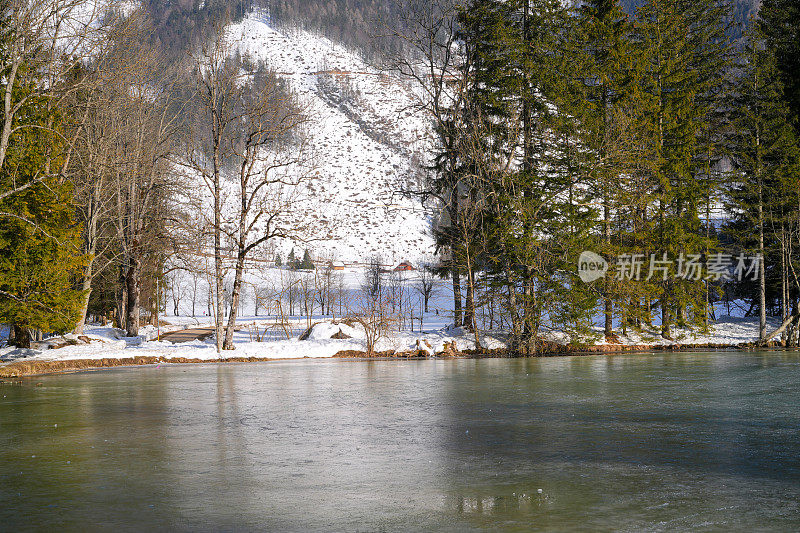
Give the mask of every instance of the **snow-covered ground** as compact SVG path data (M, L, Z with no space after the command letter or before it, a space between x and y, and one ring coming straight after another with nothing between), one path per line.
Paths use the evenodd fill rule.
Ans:
M260 286L279 292L281 286L296 283L301 277L312 278L313 272L297 272L275 268L255 269L246 272L245 297L242 306L243 315L237 319L238 329L234 336L235 350L222 352L222 357L251 357L275 359L314 357L331 357L341 351L364 351L366 347L364 330L357 326L352 327L331 316L314 315L310 318L296 315L284 317L291 337L287 339L283 328L277 325L285 321L275 314L258 316L254 315L253 287ZM213 327L213 322L205 310L207 287L200 286L198 294L194 294L196 316L191 316L191 289L184 282L178 308L180 314L161 317L170 324L157 329L150 325L140 328L140 337L124 338L123 332L109 326L91 325L84 329L90 343L73 335L52 339L53 344L63 345L65 339L78 344L64 346L57 349L46 349L46 345L26 354L9 347L0 348L0 365L19 359L34 361L145 357L180 358L210 360L219 358L213 338L174 344L165 340L157 341L157 335L188 328ZM402 275L407 304L416 309L413 330L408 320L401 332L394 328L390 335L380 339L375 346L377 352L391 351L404 352L422 349L432 355L444 351L446 343L455 343L458 350L475 348L474 337L460 328L450 328L452 299L447 280L435 280L436 288L429 304L429 313L423 313L419 294L415 288L419 273L407 272ZM335 275L340 278L348 303L342 311L335 305L337 318L348 314L346 307L355 302L364 274L363 269L349 268ZM481 339L483 347L500 348L503 344L489 335ZM307 341L297 339L308 327L315 325ZM340 330L351 338L331 339ZM168 301L165 306L172 311L174 302ZM419 321L420 313L422 317L422 332Z
M317 305L312 317L274 313L265 315L264 309L256 317L254 295L258 289L266 289L275 299L284 287L313 279L316 273L264 267L257 265L246 270L243 298L235 336L235 350L223 352L222 357L281 359L313 357L331 357L342 351L365 351L366 344L363 328L349 325L341 319L356 312L346 309L356 303L365 277L365 269L355 267L335 272L334 282L343 292L344 308L334 305L335 316L322 316ZM33 352L20 352L11 347L0 347L0 366L16 360L41 361L139 357L181 358L205 360L219 359L213 338L174 344L165 340L156 340L158 335L189 328L214 327L206 309L208 286L192 287L184 273L170 282L177 290L168 290L165 307L172 312L177 302L178 313L161 317L167 324L158 329L150 325L142 327L140 337L128 338L110 326L93 325L87 327L84 340L68 334L65 338L56 337ZM449 280L436 279L428 313L423 313L419 288L420 273L412 271L398 274L403 284L406 317L413 308L414 325L408 320L377 342L376 351L408 352L421 349L432 355L444 351L446 342L461 350L474 349L474 336L460 328L452 328L452 289ZM715 310L718 320L711 325L709 332L675 329L672 340L663 339L656 329L649 331L629 330L625 336L616 328L619 344L630 346L699 345L737 345L756 341L758 332L757 317L742 318L747 306L742 302L734 302L729 306L718 304ZM481 337L482 347L494 349L503 347L503 332L489 332ZM567 335L551 332L542 334L544 339L567 345ZM595 319L598 336L587 344L610 344L600 333L601 315ZM299 340L300 334L316 324L307 340ZM349 338L329 338L340 331ZM778 321L771 318L768 329L777 327ZM58 349L47 349L47 344L57 344ZM0 344L5 335L0 326ZM382 276L387 287L389 274ZM176 303L170 295L179 298Z
M25 361L47 361L85 359L124 358L147 356L168 359L181 358L207 360L219 359L212 339L174 344L170 342L155 340L156 332L154 326L146 326L139 337L129 338L123 337L120 331L107 326L92 326L87 328L86 336L92 341L58 348L35 350L26 354ZM223 353L222 357L252 357L270 359L314 358L331 357L342 351L365 351L364 329L328 320L318 322L307 341L296 338L260 342L253 339L254 326L265 326L272 319L265 317L246 317L240 321L242 328L235 335L235 350ZM757 337L757 319L728 317L713 325L709 333L701 334L678 330L675 341L668 341L655 334L650 335L638 333L620 337L620 343L627 345L645 345L656 346L670 344L720 344L735 345L755 341ZM376 350L406 352L421 349L432 355L445 351L445 343L456 343L458 350L473 349L475 345L472 335L460 328L440 328L413 332L409 330L392 332L390 336L377 341ZM5 364L18 360L21 353L11 347L0 348L0 360ZM485 334L481 339L484 347L493 349L503 347L502 341ZM332 339L331 336L340 332L351 338ZM162 332L182 328L177 326L163 328ZM559 340L559 335L550 335L551 340ZM76 339L75 335L67 335L65 339Z
M667 339L661 336L658 322L654 321L653 327L640 330L629 328L624 336L619 328L615 328L618 342L610 341L601 336L602 328L596 325L597 340L586 342L599 346L611 344L619 344L627 346L655 346L688 345L716 345L737 346L743 344L756 342L758 338L758 317L721 316L718 320L711 323L707 332L703 332L698 329L683 328L673 327L671 339ZM552 332L542 335L545 339L562 344L569 342L568 336L557 332ZM768 319L768 332L779 326L781 320L773 319Z
M265 359L321 358L332 357L340 351L364 351L366 347L364 329L343 323L327 321L315 325L308 340L300 340L296 337L289 339L260 342L254 340L249 329L243 328L235 333L235 350L217 354L213 338L175 344L165 340L157 340L154 326L146 326L139 337L123 337L121 332L109 326L92 326L86 328L86 335L91 341L57 348L22 351L10 347L0 348L0 361L7 363L22 359L26 361L43 361L140 357L160 357L166 359L182 358L208 360L229 357L253 357ZM455 343L458 349L474 349L474 340L460 328L436 331L414 332L409 331L393 332L391 336L380 339L376 345L376 352L388 351L405 352L421 349L431 355L445 351L445 343ZM484 337L482 341L486 347L499 348L503 344L490 337ZM243 326L269 322L268 318L256 319L249 317L242 321ZM332 339L331 335L341 332L352 338ZM64 339L79 341L75 335L66 335Z

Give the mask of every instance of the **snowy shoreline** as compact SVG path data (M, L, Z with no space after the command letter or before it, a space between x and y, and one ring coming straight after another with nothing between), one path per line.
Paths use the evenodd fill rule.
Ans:
M130 368L157 365L214 364L261 363L284 361L335 359L354 361L375 361L408 360L434 358L447 358L478 359L503 357L512 358L517 356L500 355L489 352L482 354L468 353L438 354L431 356L407 353L396 353L392 355L380 354L368 356L362 351L360 355L354 354L327 356L312 356L281 358L236 357L212 359L201 359L146 357L87 359L36 360L22 360L0 365L0 380L55 374L90 371L111 368ZM749 351L753 347L734 345L699 345L690 344L671 347L663 345L647 346L620 346L616 349L599 349L604 346L590 346L580 350L552 352L544 352L529 357L564 357L614 355L632 355L660 352ZM781 347L757 349L783 351Z
M262 342L253 339L246 320L236 334L235 350L219 355L211 338L175 344L164 340L156 340L156 327L146 325L138 337L123 337L120 331L108 326L88 327L84 336L67 335L46 340L35 350L24 351L10 347L0 348L0 378L7 378L99 368L159 364L194 363L260 362L295 359L347 358L352 359L403 359L425 357L492 357L507 356L503 342L491 334L481 335L481 350L475 350L474 336L461 328L443 328L435 331L413 332L407 331L395 332L377 342L374 357L367 356L363 330L347 323L322 320L314 323L303 340L295 338ZM542 336L543 346L539 356L556 356L626 354L659 351L742 350L753 348L757 335L757 319L727 317L711 326L708 334L687 330L675 331L675 340L664 339L652 332L630 332L609 343L605 339L575 343L561 334L553 333ZM161 329L162 334L183 330L185 325L176 324Z

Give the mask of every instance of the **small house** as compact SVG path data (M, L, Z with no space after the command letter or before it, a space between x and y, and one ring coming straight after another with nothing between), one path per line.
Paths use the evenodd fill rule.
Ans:
M411 263L407 262L408 261L403 261L394 268L394 272L412 271L416 270Z

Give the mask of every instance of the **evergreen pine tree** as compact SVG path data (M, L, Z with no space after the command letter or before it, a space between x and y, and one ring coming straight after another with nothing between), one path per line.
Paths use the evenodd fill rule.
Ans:
M734 169L733 186L729 196L732 202L731 211L737 214L730 227L736 234L742 252L763 257L758 274L757 297L759 312L759 339L763 340L766 335L767 290L767 273L765 262L770 260L769 235L770 228L784 228L786 222L782 214L796 211L792 197L800 184L800 176L796 174L797 147L796 138L791 123L791 113L785 97L785 89L774 50L768 47L761 25L755 25L748 31L746 45L742 55L741 76L736 79L734 97L732 101L733 116L728 147ZM785 240L780 234L772 242ZM783 302L785 315L787 304Z
M315 267L309 251L307 248L304 252L303 258L300 264L299 263L299 268L305 270L313 270Z
M644 174L651 184L655 202L649 213L645 232L646 256L673 261L666 274L660 271L649 282L661 310L662 335L670 337L673 323L703 324L707 315L705 286L701 280L677 278L676 259L710 250L710 244L704 235L700 212L704 201L709 195L709 180L699 178L702 155L707 148L701 142L703 130L723 96L718 87L723 83L729 45L725 37L723 21L717 17L724 13L724 6L707 0L691 3L681 0L649 0L637 12L637 43L643 54L639 60L638 114L640 121L640 142L644 148L646 167Z
M776 66L781 75L785 96L796 132L800 135L800 0L764 0L760 8L758 24L759 30L764 34L766 48L774 51Z
M0 199L0 322L13 325L17 345L29 346L33 331L64 332L73 328L78 318L83 293L74 288L83 264L83 258L80 254L80 231L74 220L73 193L69 182L49 176L40 182L24 190ZM5 163L0 171L0 190L9 190L13 182L29 181L59 166L60 160L61 138L56 131L61 119L51 108L48 101L31 98L18 113L21 121L42 124L42 128L24 128L12 134ZM25 87L18 87L11 93L12 101L17 101Z
M571 35L577 83L575 92L576 99L569 111L580 117L579 133L583 144L591 153L591 160L587 167L587 180L596 191L595 195L601 204L599 235L596 250L602 253L610 263L623 251L621 239L615 239L615 215L620 215L624 204L623 177L631 163L627 141L632 132L626 130L625 112L630 99L632 77L631 22L616 0L590 0L579 7L576 14L577 21ZM627 307L632 293L623 284L616 282L613 275L608 275L602 281L604 332L607 337L613 334L614 301L622 309Z
M538 331L543 325L575 332L588 332L593 297L575 275L574 264L580 250L586 248L596 214L581 182L586 160L577 135L578 121L566 111L574 87L563 81L573 74L569 66L573 58L564 51L563 29L570 21L567 11L558 1L504 2L493 0L476 0L463 10L460 20L466 60L463 75L467 81L467 97L459 116L466 149L456 150L456 172L464 186L465 203L481 210L472 217L480 222L467 230L480 245L480 261L496 289L507 294L506 312L512 329L511 350L535 353ZM467 227L462 213L460 227ZM461 253L469 253L469 245Z

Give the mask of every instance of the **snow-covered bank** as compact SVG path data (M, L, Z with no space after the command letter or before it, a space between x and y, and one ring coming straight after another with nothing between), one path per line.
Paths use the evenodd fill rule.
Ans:
M672 337L668 339L661 336L660 328L657 324L650 328L643 328L639 331L630 327L624 336L619 329L615 330L617 338L612 341L605 339L600 334L602 328L596 327L599 340L587 343L597 346L619 345L624 346L680 347L685 346L729 346L734 347L754 343L758 340L758 317L736 317L726 316L715 322L711 323L707 332L703 332L696 329L672 327ZM558 332L552 332L542 336L545 340L561 344L569 344L569 337ZM781 321L777 319L768 319L767 326L768 331L776 329Z
M124 337L119 330L106 326L87 327L86 335L78 337L71 335L51 339L39 344L35 350L19 350L12 347L0 348L0 376L3 367L16 361L30 363L81 361L97 361L99 366L108 366L109 360L151 363L162 361L217 361L221 359L249 360L327 358L342 354L363 354L366 349L365 330L357 324L320 319L302 338L263 341L253 340L253 332L244 325L235 335L235 350L217 354L213 338L180 343L157 340L155 327L146 326L139 337ZM697 346L723 346L736 347L756 342L758 332L758 319L726 317L712 325L706 334L685 330L676 330L674 340L664 339L655 332L629 332L628 336L619 335L618 342L610 342L604 339L576 350L568 342L565 336L554 333L544 336L544 340L554 343L553 353L559 353L559 346L564 348L563 353L583 353L615 351L673 348ZM442 328L437 330L421 332L404 331L392 333L376 341L375 351L384 354L416 354L432 356L445 353L452 354L454 350L475 350L474 336L461 328ZM503 349L502 334L481 336L482 348L492 350ZM162 333L179 330L186 326L174 325L160 328ZM82 368L92 365L84 362ZM263 325L268 319L261 319Z
M139 337L122 337L120 330L105 326L86 327L86 333L80 341L74 334L56 338L40 344L38 349L28 351L18 350L12 347L0 348L0 364L7 364L15 360L42 361L144 357L155 357L167 360L180 358L215 361L221 357L216 351L213 338L180 343L174 343L164 340L156 340L155 328L147 325ZM234 339L235 350L223 352L222 357L273 359L316 358L332 357L342 351L361 352L367 350L364 330L358 326L322 321L315 326L305 340L295 338L262 342L252 339L252 332L244 327L236 332ZM377 352L406 352L422 350L432 355L446 351L446 344L456 343L457 349L474 349L475 345L472 335L467 335L462 328L423 332L394 332L389 336L379 339L375 347ZM500 348L503 344L489 336L482 341L489 348ZM165 327L160 332L175 331L181 327ZM330 338L340 332L344 338Z

